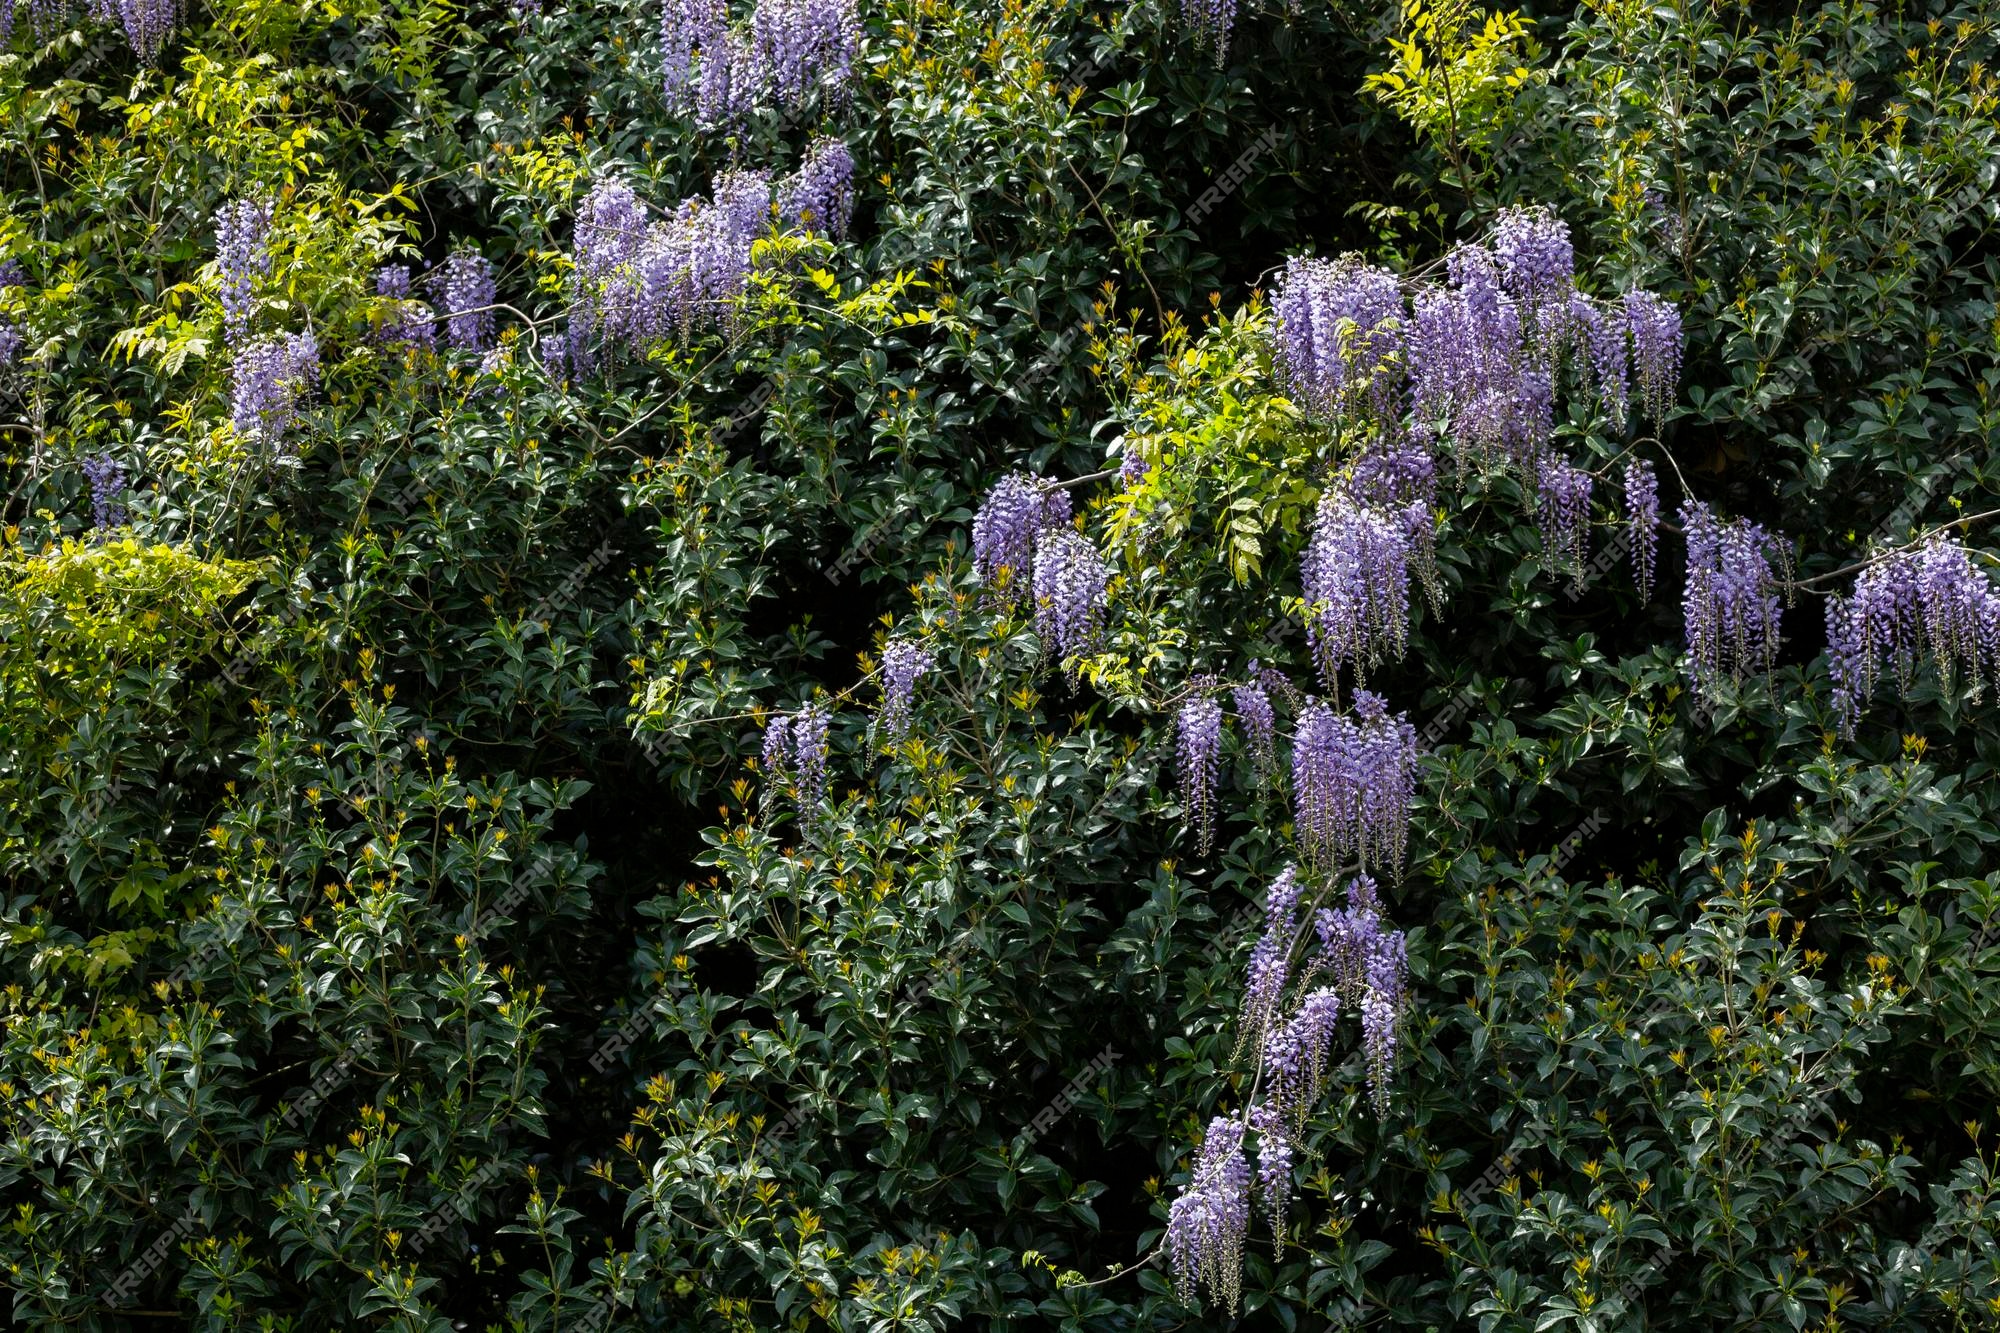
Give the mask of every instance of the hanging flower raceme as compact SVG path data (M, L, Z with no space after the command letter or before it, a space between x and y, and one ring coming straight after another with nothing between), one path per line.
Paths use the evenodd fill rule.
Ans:
M1240 1298L1242 1254L1250 1213L1250 1170L1242 1154L1244 1125L1231 1117L1216 1117L1210 1124L1190 1182L1170 1207L1166 1244L1182 1301L1193 1302L1197 1281L1206 1285L1211 1298L1222 1301L1233 1313Z
M93 528L103 530L123 524L126 518L124 507L116 501L126 486L125 469L106 453L83 460L82 468L90 484L93 514Z
M1900 687L1907 692L1920 665L1927 663L1947 692L1962 675L1975 700L1989 677L2000 677L2000 602L1987 575L1977 569L1965 548L1938 536L1915 549L1896 552L1864 568L1850 597L1828 599L1828 662L1834 685L1834 702L1843 735L1851 737L1861 711L1886 672L1893 672Z
M1574 251L1567 226L1554 211L1544 206L1504 209L1495 224L1492 245L1503 286L1516 303L1525 320L1529 346L1544 366L1555 366L1572 338L1576 319L1576 297Z
M916 680L933 667L935 659L930 652L917 644L906 641L894 641L885 646L881 660L883 700L878 722L882 733L891 742L900 743L907 737L911 722L911 706Z
M1189 821L1195 830L1198 854L1206 857L1212 846L1216 809L1216 792L1219 776L1223 716L1220 704L1203 695L1190 700L1181 707L1177 718L1179 778Z
M276 449L297 419L299 403L318 381L319 349L314 335L307 332L265 339L239 348L232 365L231 408L232 422L240 433L260 444Z
M1545 554L1551 563L1581 572L1586 558L1590 502L1593 482L1592 475L1555 454L1548 454L1542 459L1537 472L1537 518Z
M798 815L803 824L817 814L824 800L830 714L821 705L807 704L794 715L774 717L767 722L762 741L761 766L773 780L790 777L793 787Z
M1401 351L1405 309L1397 278L1387 271L1350 258L1334 261L1297 257L1288 262L1272 297L1277 368L1288 393L1308 414L1331 420L1365 399L1385 413L1392 409L1396 384L1395 365Z
M752 66L780 112L791 112L803 108L814 89L823 89L830 105L844 106L848 97L853 65L859 52L860 28L853 0L758 0L750 21Z
M1016 472L1005 477L989 491L975 516L972 537L975 569L991 602L1016 602L1029 598L1034 591L1033 568L1038 545L1044 532L1071 526L1070 496L1033 475Z
M1198 48L1212 50L1217 68L1225 63L1236 12L1236 0L1181 0L1182 22L1191 30Z
M16 326L9 321L0 318L0 370L6 370L14 365L25 338ZM18 260L9 259L0 262L0 291L26 285L26 273ZM13 0L0 0L0 14L11 14ZM4 44L6 38L4 32L0 32L0 44Z
M854 205L854 161L844 141L826 136L813 141L797 169L779 189L779 213L786 223L836 240L845 236Z
M1345 908L1320 910L1314 923L1322 946L1314 970L1329 972L1342 1003L1358 1010L1362 1019L1363 1046L1371 1095L1378 1112L1386 1111L1389 1082L1395 1065L1397 1029L1406 1007L1407 944L1403 932L1390 929L1382 915L1375 884L1365 873L1349 883Z
M723 214L731 240L745 249L768 230L771 218L772 188L769 173L760 170L738 169L725 172L713 179L712 192L717 209Z
M1250 956L1238 1028L1238 1052L1247 1044L1259 1044L1275 1022L1291 975L1290 962L1297 931L1297 907L1304 887L1295 866L1288 866L1273 882L1267 893L1263 930Z
M220 297L224 316L224 340L233 347L240 344L247 335L256 306L255 295L256 284L270 275L272 261L267 240L274 213L269 200L252 198L226 204L215 214L218 266L221 273Z
M1309 865L1326 870L1348 860L1393 870L1401 866L1415 793L1418 752L1416 731L1403 715L1389 715L1381 698L1365 690L1355 691L1353 717L1337 714L1323 702L1311 699L1299 719L1294 739L1293 772L1296 835Z
M1322 680L1329 691L1337 691L1339 669L1347 664L1364 680L1367 669L1403 654L1408 638L1410 530L1402 515L1385 513L1359 503L1343 488L1328 490L1319 503L1302 570L1308 638Z
M1623 317L1606 313L1580 292L1573 292L1570 321L1575 329L1580 353L1578 367L1594 395L1598 407L1617 429L1623 430L1629 418L1630 385L1628 339Z
M727 12L725 0L664 0L660 41L663 70L663 95L668 108L679 115L694 115L700 102L702 85L714 64L728 65L732 56L727 38ZM733 71L724 73L725 82Z
M1033 567L1035 626L1045 646L1061 661L1093 648L1102 630L1110 571L1094 545L1071 526L1046 527L1038 538Z
M1697 694L1722 678L1739 679L1746 673L1768 670L1776 657L1780 617L1777 583L1769 558L1776 545L1761 527L1741 518L1726 524L1717 519L1707 505L1690 501L1680 511L1688 552L1684 623Z
M1265 1214L1272 1233L1274 1257L1282 1253L1285 1218L1290 1200L1292 1176L1295 1155L1289 1128L1280 1109L1266 1097L1253 1105L1248 1114L1249 1125L1258 1133L1256 1187L1262 1196Z
M460 251L451 255L431 277L437 292L448 346L460 350L483 353L491 349L495 334L495 320L492 308L497 299L497 288L492 263L473 251Z
M1632 343L1632 362L1648 415L1656 425L1664 419L1677 389L1683 351L1683 332L1680 312L1673 304L1652 293L1636 289L1626 294L1624 312Z
M1656 474L1652 464L1636 459L1627 465L1624 476L1625 510L1636 584L1642 600L1650 600L1656 566L1659 524L1659 504Z
M376 325L376 337L385 345L424 348L434 347L436 336L435 323L431 309L426 303L411 299L411 276L409 268L403 265L386 265L377 270L375 288L377 296L392 304Z
M655 343L711 329L731 333L737 328L739 299L747 289L752 268L752 245L768 226L771 194L768 174L733 170L715 178L712 203L699 197L684 200L670 218L648 224L645 206L627 184L614 180L598 183L578 210L567 349L571 365L581 373L593 366L603 348L642 358Z
M1232 702L1260 779L1268 779L1276 770L1276 726L1274 709L1268 694L1259 684L1236 686L1232 692Z
M131 48L143 65L155 66L166 41L179 21L180 13L177 0L107 0L106 7L114 12Z

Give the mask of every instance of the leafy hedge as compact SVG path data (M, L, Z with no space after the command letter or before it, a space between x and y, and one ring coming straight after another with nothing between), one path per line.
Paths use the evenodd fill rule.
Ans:
M1820 607L1882 553L1945 530L1984 566L2000 484L2000 107L1994 14L1978 4L1598 5L1543 11L898 0L862 6L852 75L706 126L663 87L660 7L229 0L0 7L0 414L8 498L0 557L1 1275L23 1328L979 1328L1980 1329L1998 1324L2000 804L1991 700L1921 669L1841 733ZM1672 411L1625 433L1564 397L1554 443L1601 473L1656 459L1669 515L1691 499L1775 533L1790 571L1775 666L1721 689L1690 689L1676 535L1645 598L1621 558L1561 569L1519 472L1438 461L1434 601L1413 597L1406 651L1367 677L1424 747L1401 874L1378 868L1382 915L1408 942L1408 985L1385 1112L1372 1102L1359 1024L1344 1023L1277 1214L1251 1223L1238 1310L1178 1289L1164 1234L1212 1120L1247 1110L1260 1066L1237 1021L1267 893L1304 841L1279 763L1231 716L1208 852L1177 756L1181 705L1261 668L1314 677L1301 574L1320 504L1367 445L1368 423L1310 413L1290 390L1270 287L1288 255L1358 253L1398 274L1426 274L1523 203L1566 220L1586 292L1656 291L1682 311L1686 357ZM768 217L729 313L583 371L567 339L585 199L615 178L666 217L730 169L791 173L824 135L853 155L854 211L843 230ZM1007 474L1057 478L1106 574L1102 636L1068 655L974 568L974 515ZM243 345L227 325L215 216L243 199L271 204L249 337L312 334L320 368L281 440L238 427ZM400 339L377 269L433 272L455 253L493 265L493 347ZM829 718L824 799L765 760L764 724L814 707ZM879 720L885 648L926 650L906 736ZM1632 539L1607 485L1587 534L1593 556ZM839 5L764 2L758 22L816 22ZM1306 706L1273 687L1287 739Z

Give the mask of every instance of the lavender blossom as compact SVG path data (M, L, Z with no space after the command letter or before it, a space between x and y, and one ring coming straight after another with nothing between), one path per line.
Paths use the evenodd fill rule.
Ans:
M117 18L131 48L142 64L152 66L157 64L159 55L179 18L178 0L113 0Z
M822 706L808 704L794 717L791 735L793 767L799 815L802 822L809 820L818 812L824 800L830 716Z
M1251 684L1237 687L1232 691L1232 701L1260 779L1267 779L1276 771L1275 716L1270 697L1260 685Z
M1609 317L1580 292L1572 295L1572 320L1582 352L1581 368L1601 410L1616 428L1621 430L1627 425L1630 392L1628 346L1623 320Z
M1406 1001L1407 969L1407 948L1404 934L1399 931L1383 931L1373 943L1366 961L1366 987L1360 1004L1364 1048L1371 1098L1379 1114L1387 1111L1389 1082L1396 1063L1397 1029Z
M390 303L387 313L381 316L374 334L380 342L389 346L428 348L435 345L436 330L431 308L423 302L410 299L411 277L409 267L402 265L386 265L377 270L375 286L377 296Z
M1628 464L1625 473L1625 508L1636 582L1642 600L1650 600L1656 565L1659 524L1659 505L1656 474L1652 465L1642 460L1636 460Z
M1223 716L1219 703L1207 697L1198 697L1183 704L1178 716L1178 750L1180 783L1190 823L1195 827L1198 855L1206 856L1212 848Z
M9 370L15 365L24 342L23 336L18 328L9 321L0 320L0 370Z
M1461 246L1446 259L1452 287L1428 289L1417 297L1408 340L1412 415L1419 426L1445 432L1481 457L1528 458L1540 450L1552 419L1553 385L1546 372L1528 366L1520 308L1503 287L1494 257L1480 247Z
M1649 417L1657 424L1664 420L1677 389L1683 352L1683 332L1680 312L1673 304L1650 292L1634 289L1625 295L1625 318L1632 342L1632 361Z
M1322 987L1307 993L1289 1019L1269 1030L1262 1047L1266 1095L1275 1110L1295 1124L1302 1124L1319 1096L1341 1012L1341 998L1335 989Z
M247 334L256 307L255 294L256 283L270 275L272 260L267 239L273 218L273 207L267 199L242 199L223 206L215 216L218 262L221 273L220 299L223 308L225 341L232 346L240 345Z
M1388 1081L1395 1065L1396 1029L1406 1005L1406 941L1402 932L1389 929L1381 913L1374 881L1364 874L1349 882L1345 909L1321 909L1315 922L1322 948L1314 970L1332 974L1333 990L1343 1004L1357 1008L1361 1013L1364 1049L1371 1095L1379 1112L1386 1111Z
M286 433L297 420L300 401L318 381L319 349L314 335L309 332L275 337L251 343L238 350L232 366L231 420L240 433L266 447L279 448Z
M785 223L838 240L846 235L854 204L854 161L844 141L824 136L813 141L796 172L786 180L779 193L778 209Z
M915 681L933 667L935 659L930 652L917 644L906 641L895 641L885 646L882 656L883 700L879 721L882 733L891 741L899 744L907 738L911 721L911 705Z
M1276 1019L1290 976L1290 963L1296 929L1296 911L1303 889L1296 866L1288 866L1273 882L1266 897L1263 931L1250 956L1238 1027L1238 1052L1247 1043L1261 1041Z
M726 43L727 15L725 0L664 0L660 43L664 77L663 94L669 109L680 115L692 115L696 110L703 68L712 60L728 58Z
M764 773L774 779L782 776L791 768L792 742L792 717L784 715L773 715L766 723L762 738L761 767Z
M1545 554L1549 562L1581 573L1586 557L1589 510L1593 481L1591 474L1550 453L1541 460L1537 478L1537 518Z
M751 63L764 87L768 89L779 111L792 112L803 108L814 89L824 89L829 105L845 106L853 64L859 53L860 27L853 0L758 0L750 22Z
M1216 68L1221 68L1225 64L1236 12L1236 0L1181 0L1181 20L1192 32L1198 49L1209 49L1213 51Z
M1272 297L1278 371L1289 395L1310 415L1331 420L1366 398L1384 413L1392 407L1393 366L1401 350L1405 308L1395 275L1350 258L1337 261L1297 258L1289 261Z
M1768 560L1774 544L1761 527L1741 518L1727 525L1719 521L1705 504L1689 501L1680 512L1688 550L1684 621L1695 691L1701 695L1720 677L1740 679L1746 672L1768 670L1775 660L1780 617L1776 580Z
M1165 1240L1182 1300L1192 1304L1198 1280L1233 1313L1240 1299L1242 1253L1250 1214L1250 1170L1242 1155L1243 1123L1228 1117L1216 1117L1210 1124L1188 1186L1171 1206Z
M0 291L26 285L26 273L19 259L0 260Z
M991 600L1010 602L1026 599L1033 591L1032 570L1038 543L1044 530L1069 527L1072 518L1068 492L1052 487L1036 476L1017 472L1006 476L992 488L978 510L973 524L973 549L975 569Z
M453 349L484 353L492 348L495 332L494 306L497 296L493 265L474 251L457 251L432 275L445 325L446 342Z
M747 258L750 243L765 234L769 226L772 202L772 190L769 174L763 171L740 169L721 173L712 183L712 196L733 244L741 247Z
M125 469L107 453L83 460L82 468L90 484L93 513L93 528L102 530L121 525L126 521L126 512L122 504L117 503L117 497L126 487Z
M1530 331L1529 341L1545 366L1555 365L1572 328L1575 281L1574 252L1567 226L1553 210L1539 206L1503 210L1495 227L1492 246L1503 286L1523 312Z
M1263 1200L1265 1213L1272 1232L1274 1256L1281 1255L1285 1221L1291 1194L1294 1151L1285 1118L1280 1109L1267 1098L1252 1106L1248 1116L1249 1124L1258 1131L1256 1184Z
M1094 545L1070 526L1045 528L1038 537L1033 566L1033 580L1036 628L1046 648L1052 650L1058 659L1067 660L1092 648L1102 631L1109 571Z
M1408 638L1410 531L1402 519L1358 504L1344 490L1328 490L1319 503L1302 570L1308 637L1321 678L1328 691L1337 691L1340 666L1351 665L1358 679L1365 679L1366 669L1402 655Z
M1310 701L1299 719L1294 741L1293 771L1296 836L1308 863L1324 870L1352 858L1367 866L1400 867L1405 848L1410 810L1414 803L1418 752L1416 732L1403 715L1389 715L1381 698L1365 690L1356 690L1353 718L1339 715L1317 700Z
M1843 735L1851 737L1862 708L1873 694L1886 667L1894 672L1901 689L1909 690L1919 665L1927 663L1938 678L1940 689L1949 692L1962 674L1975 701L1989 677L2000 677L2000 602L1988 577L1976 569L1964 547L1935 536L1916 549L1894 552L1861 571L1851 597L1828 599L1828 659L1835 688L1834 701Z

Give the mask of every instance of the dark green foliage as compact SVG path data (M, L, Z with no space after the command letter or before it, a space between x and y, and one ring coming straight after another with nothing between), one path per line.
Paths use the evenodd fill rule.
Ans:
M1444 490L1439 608L1417 610L1408 654L1371 680L1430 747L1406 873L1383 896L1410 939L1413 1012L1388 1116L1374 1114L1352 1049L1310 1127L1282 1248L1253 1223L1241 1321L1278 1329L1986 1329L1999 1324L1999 743L1990 702L1922 680L1835 740L1819 602L1876 545L2000 507L2000 194L1994 15L1977 5L1592 6L1522 16L1534 65L1481 84L1479 133L1439 133L1364 88L1413 16L1336 7L1246 8L1221 66L1179 31L1176 5L904 0L869 7L853 105L703 134L661 106L655 3L556 8L223 0L188 13L150 70L111 26L76 16L38 37L25 9L0 64L0 252L27 273L0 301L24 346L0 380L7 500L0 554L0 1279L20 1327L95 1329L1221 1328L1177 1299L1157 1241L1204 1125L1247 1093L1234 1019L1263 891L1292 856L1287 798L1230 742L1214 855L1195 859L1172 769L1172 704L1191 674L1274 664L1310 681L1297 569L1315 501L1358 440L1303 419L1272 382L1260 288L1287 253L1356 251L1413 272L1524 200L1566 217L1593 292L1644 284L1682 303L1691 340L1679 408L1651 442L1563 421L1563 447L1599 467L1650 449L1666 486L1786 535L1802 580L1777 670L1697 708L1679 662L1679 544L1670 533L1650 605L1619 563L1579 588L1550 570L1518 484L1483 474ZM664 211L731 166L790 171L814 130L847 139L860 201L848 241L772 235L735 338L702 337L578 378L561 354L572 218L588 185L615 171ZM1072 492L1114 579L1106 640L1068 676L971 576L967 529L984 490L1011 469L1082 478L1135 452L1154 472ZM232 430L211 217L255 192L278 204L257 331L315 331L325 374L290 453L259 451ZM373 268L434 263L470 245L498 269L502 364L382 345ZM827 805L809 812L756 759L762 720L814 700L834 710ZM874 731L876 657L892 635L933 651L903 745ZM85 457L124 465L129 526L93 533Z

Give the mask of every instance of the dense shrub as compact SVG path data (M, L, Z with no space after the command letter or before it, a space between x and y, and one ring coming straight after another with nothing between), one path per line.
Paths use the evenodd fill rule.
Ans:
M23 1328L986 1328L1973 1329L1999 1326L2000 881L1989 675L2000 673L1990 531L2000 500L2000 108L1994 15L1976 4L1596 5L1564 10L1022 3L207 4L0 4L0 408L8 499L0 545L1 1275Z

